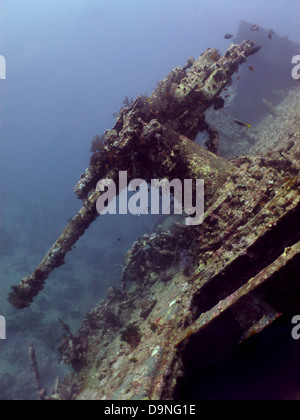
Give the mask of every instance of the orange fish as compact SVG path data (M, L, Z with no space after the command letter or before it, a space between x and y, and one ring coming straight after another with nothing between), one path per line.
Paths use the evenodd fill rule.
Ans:
M253 72L255 71L254 67L253 66L249 66L248 69Z

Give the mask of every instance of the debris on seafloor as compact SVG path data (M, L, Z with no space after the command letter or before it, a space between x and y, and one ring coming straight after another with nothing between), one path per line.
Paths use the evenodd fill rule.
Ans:
M150 97L140 97L121 110L113 129L107 131L103 137L96 140L90 166L82 176L75 189L75 193L84 203L82 208L65 229L32 274L24 277L18 286L13 286L8 300L19 309L29 307L34 298L44 287L45 282L53 270L63 264L66 253L70 251L89 226L97 217L96 203L100 194L95 188L100 179L108 178L118 183L118 171L128 171L128 181L137 177L150 181L155 172L159 178L198 179L206 178L207 182L206 198L209 203L218 193L219 187L223 184L229 169L227 162L217 156L219 145L219 137L217 131L206 123L204 113L208 108L221 109L224 105L224 100L219 96L223 89L232 83L231 77L253 52L254 42L246 41L239 45L232 44L223 57L214 49L207 49L197 60L189 59L187 65L182 68L176 67L157 87ZM192 142L201 130L207 131L209 136L207 144L212 153L201 148Z
M39 390L41 389L41 381L40 374L37 361L36 356L35 350L33 344L29 344L28 349L30 359L32 368L32 372L34 373L34 376L36 384L36 389Z
M44 400L46 396L46 391L43 387L42 389L40 373L36 356L36 354L34 346L31 342L28 347L29 356L31 365L31 369L34 376L35 383L35 387L38 394L40 400Z

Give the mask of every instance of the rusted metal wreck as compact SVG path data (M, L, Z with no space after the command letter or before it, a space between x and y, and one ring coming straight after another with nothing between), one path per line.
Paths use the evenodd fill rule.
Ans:
M262 156L256 155L241 157L229 161L218 156L218 132L206 122L204 114L208 108L221 109L225 103L219 94L231 84L233 75L248 57L259 51L254 43L248 41L238 45L232 45L223 57L214 49L208 49L196 60L190 59L184 67L174 69L158 86L149 98L141 97L121 110L114 128L95 140L94 151L89 169L82 176L75 189L77 196L83 200L83 207L66 228L33 273L23 279L19 286L14 287L9 298L11 303L19 308L28 307L42 288L51 271L63 263L66 254L97 216L95 204L100 194L95 188L100 178L111 178L118 184L118 171L128 171L128 181L135 178L152 179L154 173L160 178L205 179L206 210L204 223L199 226L187 226L177 223L165 230L162 225L156 231L136 242L127 253L122 279L123 290L109 289L107 301L99 303L86 317L81 327L75 335L67 334L61 346L64 361L74 367L78 390L68 398L89 399L176 399L193 370L211 361L224 357L237 347L285 316L299 312L300 216L299 190L300 186L299 166L300 144L298 118L290 122L288 134L284 131L278 133L281 142ZM50 399L65 399L68 383L57 385ZM204 130L208 132L207 150L194 143L197 133ZM126 287L126 282L133 282L131 288Z

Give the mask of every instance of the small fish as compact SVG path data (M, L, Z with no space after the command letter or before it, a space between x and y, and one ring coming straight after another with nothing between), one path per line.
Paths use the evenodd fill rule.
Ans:
M243 122L238 120L234 120L235 123L240 126L251 128L251 125L249 124L243 123Z
M248 69L253 72L255 72L255 70L253 66L249 66Z
M256 24L251 27L251 31L256 32L254 31L259 31L259 26Z
M123 240L119 237L118 239L117 237L117 241L120 242Z
M224 37L226 39L231 39L235 36L234 35L227 33L229 34L225 34Z
M225 98L231 97L230 96L230 95L226 95Z
M238 76L237 79L238 82L241 78L241 76Z
M271 41L272 38L275 33L275 28L273 28L269 31L268 37Z

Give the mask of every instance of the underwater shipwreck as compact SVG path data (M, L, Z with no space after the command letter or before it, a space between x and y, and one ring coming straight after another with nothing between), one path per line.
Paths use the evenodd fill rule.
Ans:
M186 397L184 389L201 367L224 360L271 327L300 313L300 226L300 125L300 85L290 76L291 60L284 64L289 72L286 77L279 76L273 103L262 90L260 97L252 97L253 107L257 100L261 105L254 131L234 124L234 117L246 122L246 107L233 115L225 105L230 92L235 97L246 95L248 75L252 75L245 62L251 63L256 70L262 65L266 72L264 47L259 40L246 41L250 23L242 22L235 44L231 45L223 56L215 49L209 48L197 59L190 58L183 67L177 67L160 83L149 97L145 95L124 104L117 116L115 126L93 140L90 165L75 187L75 193L84 204L33 272L12 288L9 298L10 303L20 309L28 307L42 290L51 272L63 264L65 256L98 216L95 204L101 193L95 188L100 179L109 178L118 185L120 171L127 171L128 182L139 177L149 182L153 179L205 179L205 214L203 224L189 227L173 216L165 217L152 233L142 236L127 252L119 289L111 287L106 298L88 313L78 331L74 334L64 325L65 334L60 347L64 363L72 366L75 373L57 382L50 393L39 387L40 399L57 400L73 399L86 400L171 400ZM37 383L39 375L34 350L30 351ZM286 40L291 49L280 48L293 56L297 47ZM200 132L205 134L202 147L196 140ZM272 44L284 42L280 37L275 37ZM241 79L237 89L237 78Z

